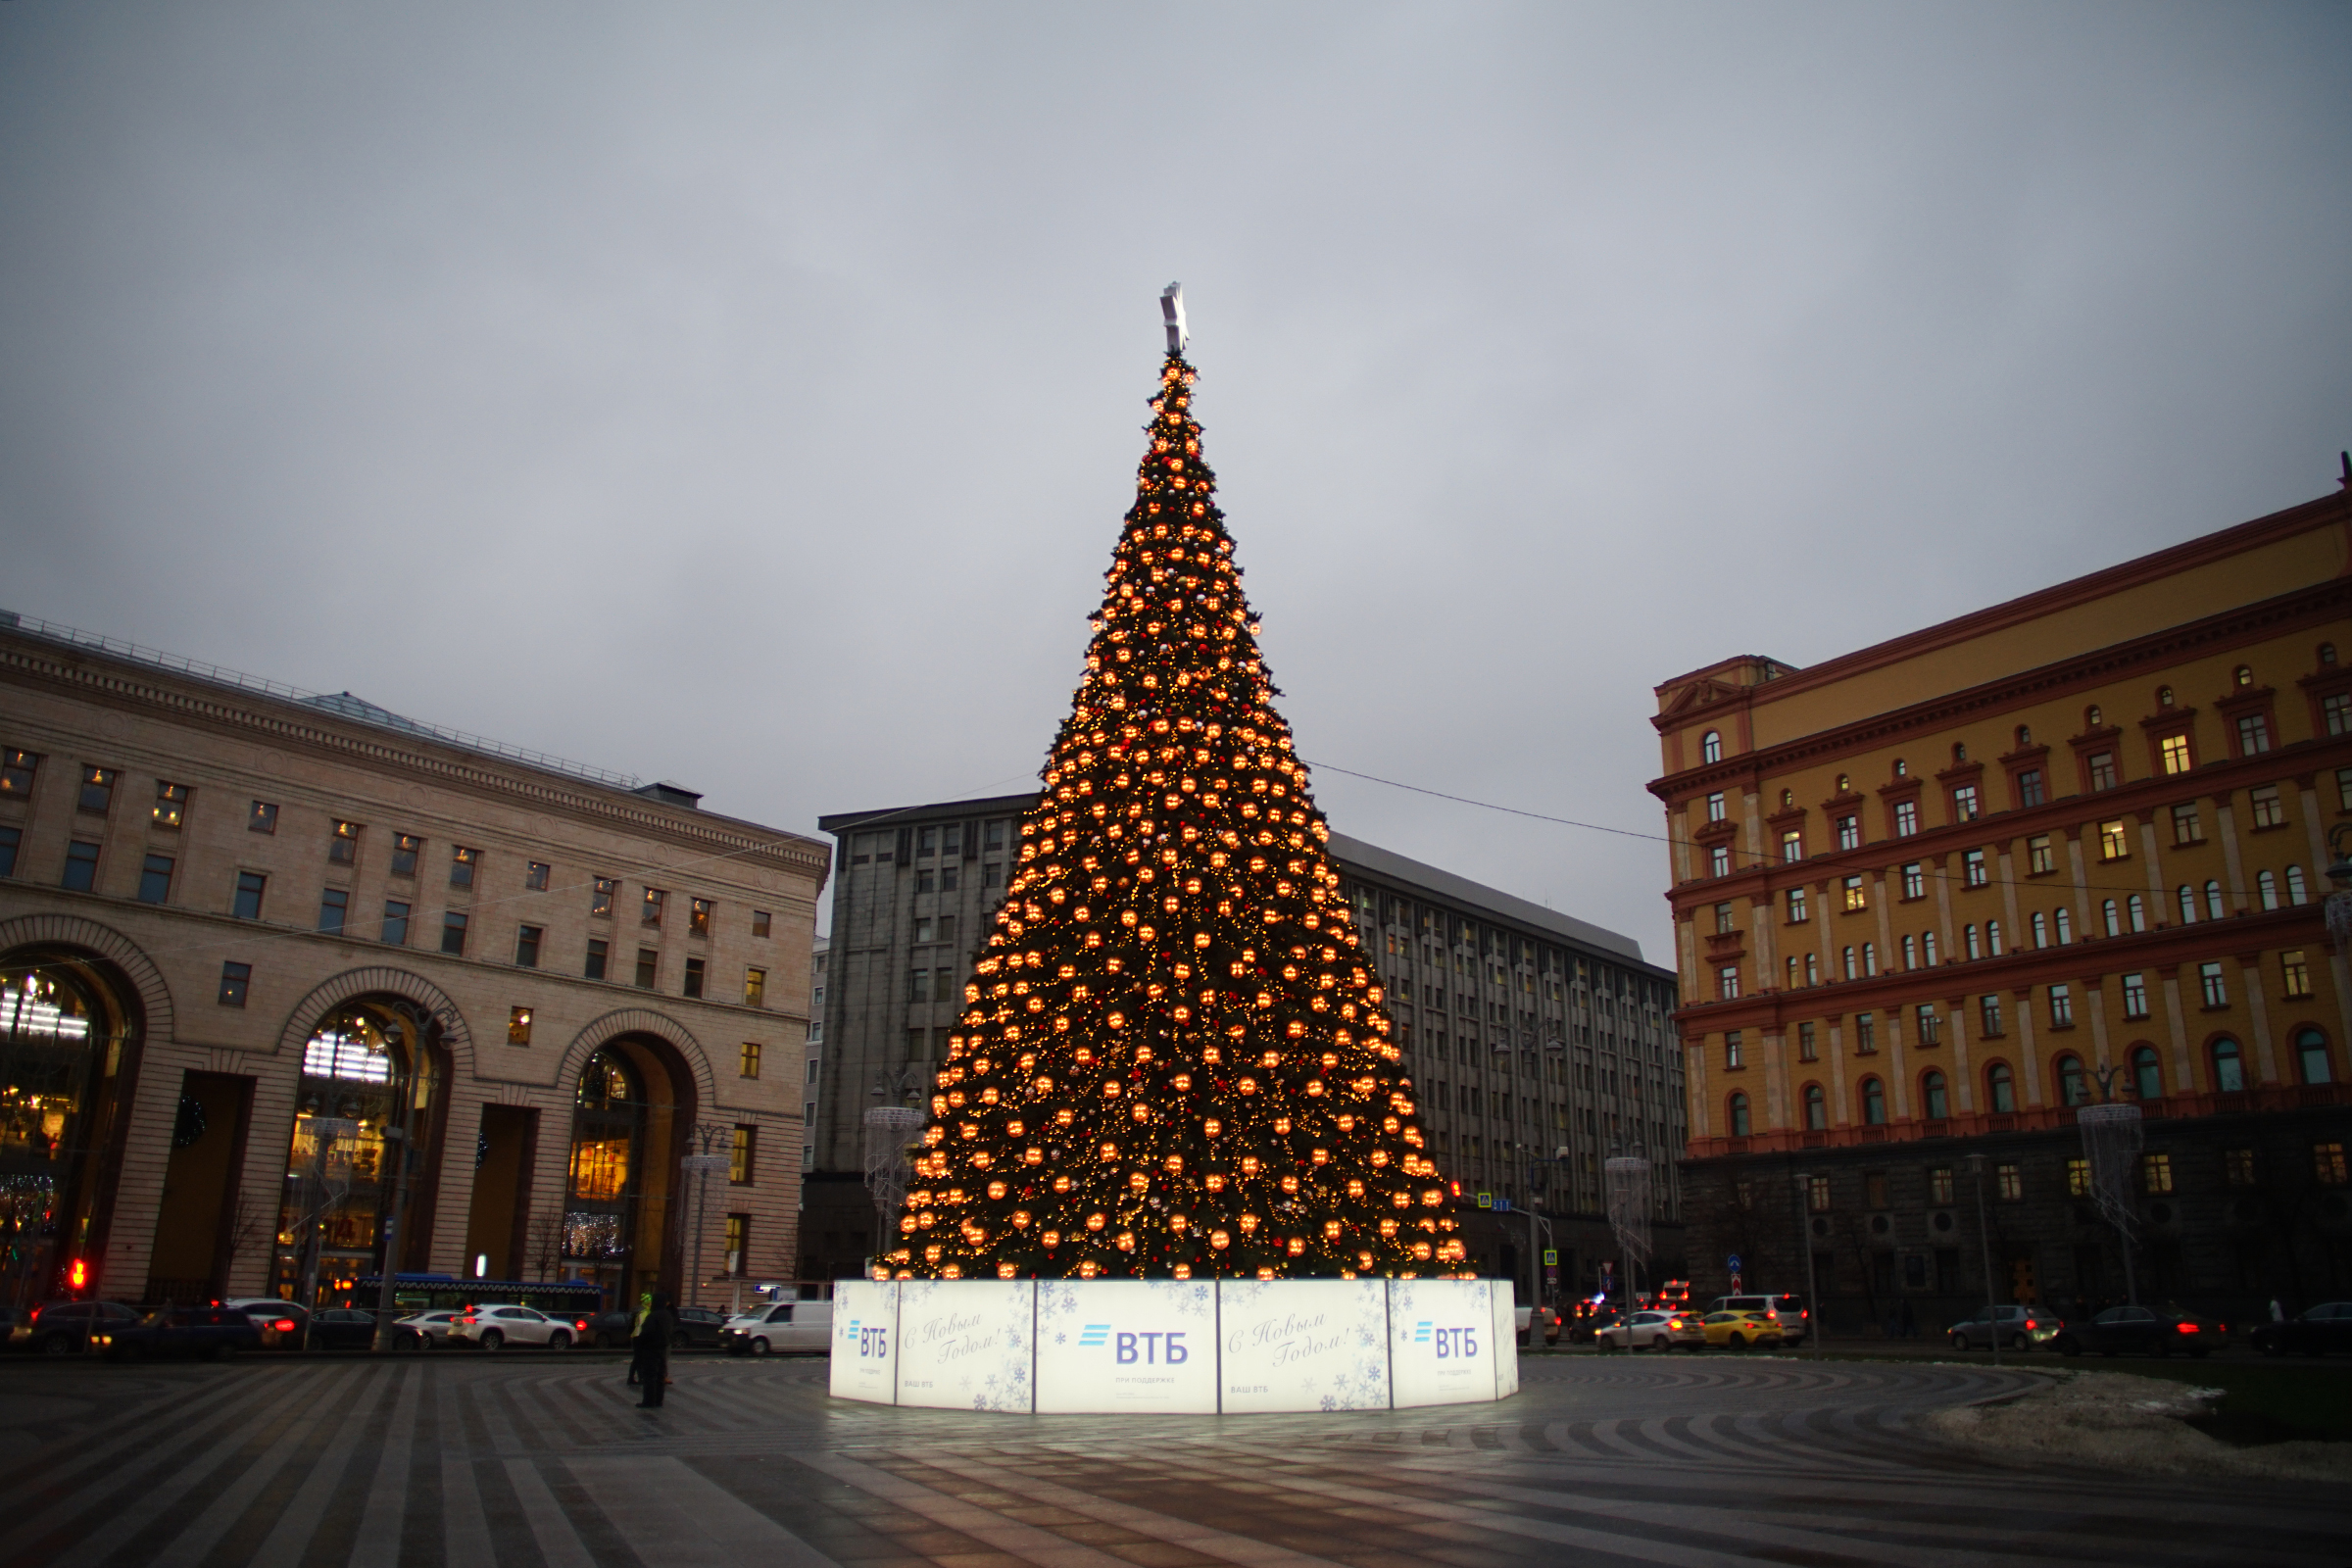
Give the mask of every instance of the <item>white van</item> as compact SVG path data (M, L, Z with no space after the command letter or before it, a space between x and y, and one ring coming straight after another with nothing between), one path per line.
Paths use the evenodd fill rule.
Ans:
M773 1351L792 1350L821 1352L829 1350L833 1304L830 1300L795 1300L760 1306L727 1321L721 1330L719 1344L731 1354L766 1355Z

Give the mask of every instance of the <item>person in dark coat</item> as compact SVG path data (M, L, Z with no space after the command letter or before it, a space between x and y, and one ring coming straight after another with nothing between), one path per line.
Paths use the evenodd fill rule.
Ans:
M665 1294L657 1292L652 1297L651 1307L641 1322L634 1340L631 1368L634 1379L641 1385L640 1408L661 1408L665 1391L668 1352L675 1328L675 1317Z

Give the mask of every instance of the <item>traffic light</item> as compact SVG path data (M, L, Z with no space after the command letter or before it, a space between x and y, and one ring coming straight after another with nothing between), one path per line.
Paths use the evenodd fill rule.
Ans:
M72 1262L69 1272L70 1289L77 1293L86 1288L87 1280L86 1261L77 1257Z

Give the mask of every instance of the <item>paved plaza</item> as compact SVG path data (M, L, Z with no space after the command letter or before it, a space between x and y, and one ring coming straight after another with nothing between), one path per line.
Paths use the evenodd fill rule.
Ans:
M2027 1388L2032 1375L1905 1363L1809 1365L1792 1359L1531 1358L1520 1396L1499 1405L1352 1415L1224 1417L1015 1417L858 1406L827 1398L822 1361L679 1359L666 1409L639 1412L612 1357L439 1355L425 1359L0 1368L0 1568L34 1563L201 1565L718 1565L792 1568L1042 1564L1056 1568L1544 1563L1950 1567L1974 1563L2343 1564L2352 1513L2300 1488L2140 1481L2085 1471L1985 1465L1916 1431L1918 1411Z

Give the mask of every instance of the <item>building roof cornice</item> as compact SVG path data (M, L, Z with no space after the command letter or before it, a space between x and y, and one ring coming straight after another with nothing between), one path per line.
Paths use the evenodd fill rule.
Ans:
M2352 562L2352 487L2191 540L1806 666L1788 667L1771 680L1743 689L1740 696L1749 705L1777 702L1864 672L2083 605L2118 592L2215 563L2259 547L2330 526L2346 531L2347 560ZM1688 680L1725 666L1718 664L1680 679ZM1670 727L1674 714L1661 713L1661 728ZM1677 682L1666 682L1658 689L1670 691Z
M2230 644L2302 624L2317 624L2352 612L2352 577L2339 577L1955 692L1650 781L1648 790L1670 806L1730 784L1761 780L1764 775L1874 750L2019 705L2103 684L2137 670L2163 667L2219 644Z
M630 791L584 782L523 763L502 764L495 755L337 716L332 710L166 670L104 652L0 627L0 678L50 689L118 710L154 714L254 741L306 750L342 762L430 778L436 783L537 810L564 812L606 826L774 868L815 875L820 886L830 864L829 846L806 836L697 810L662 808Z

